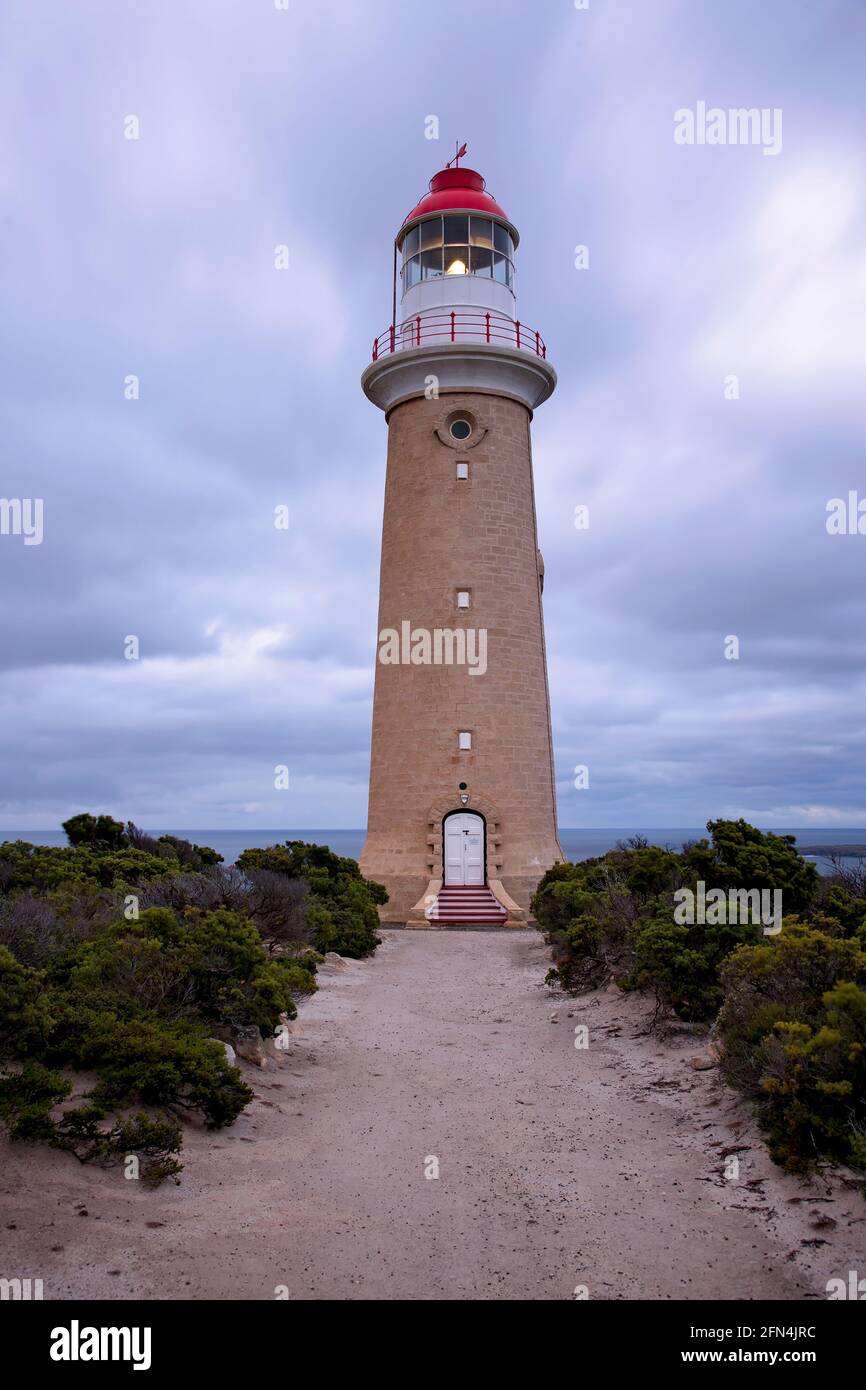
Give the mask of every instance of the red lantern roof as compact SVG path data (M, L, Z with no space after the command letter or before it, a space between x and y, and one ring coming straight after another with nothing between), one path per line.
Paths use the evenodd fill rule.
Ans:
M507 224L517 242L517 233L503 209L490 194L485 191L485 180L479 173L467 168L444 168L434 175L429 184L429 191L405 219L401 231L409 224L430 214L452 211L471 211L482 212Z

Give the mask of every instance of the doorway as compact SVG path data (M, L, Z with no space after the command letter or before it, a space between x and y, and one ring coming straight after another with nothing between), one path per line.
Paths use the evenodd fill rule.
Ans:
M443 823L444 845L444 886L483 886L485 882L485 826L483 818L478 813L456 812L447 817Z

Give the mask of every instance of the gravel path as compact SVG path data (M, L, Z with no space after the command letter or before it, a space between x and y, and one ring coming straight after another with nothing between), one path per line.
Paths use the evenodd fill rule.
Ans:
M323 973L321 992L304 1007L287 1053L276 1055L266 1070L246 1069L259 1099L231 1130L189 1133L183 1183L148 1194L114 1170L105 1173L29 1146L3 1147L4 1273L43 1277L46 1297L272 1299L279 1288L291 1299L571 1299L582 1285L590 1298L729 1299L825 1297L824 1278L851 1269L864 1242L864 1202L852 1189L806 1188L772 1169L738 1101L712 1072L693 1071L688 1059L701 1049L693 1037L662 1043L644 1033L646 1004L612 990L581 1000L552 999L543 985L548 955L535 933L388 932L374 960ZM743 1168L737 1183L722 1180L724 1150L737 1147ZM574 1048L574 1027L588 1024L589 1048Z

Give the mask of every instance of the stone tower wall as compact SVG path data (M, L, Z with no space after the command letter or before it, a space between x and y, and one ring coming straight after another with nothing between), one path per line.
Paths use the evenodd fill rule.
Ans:
M401 922L441 867L442 808L461 809L459 782L468 783L469 809L481 811L487 823L487 870L524 909L541 874L562 856L557 837L548 697L532 473L529 410L516 400L493 394L467 392L406 400L390 410L378 634L410 621L413 629L484 628L487 632L487 671L470 676L468 666L382 665L377 652L368 830L360 865L365 875L385 883L392 898L382 917ZM466 446L451 440L447 426L457 413L465 414L475 426ZM472 733L472 751L458 752L458 731ZM457 610L456 595L463 588L472 594L469 610ZM457 480L457 462L469 463L468 481Z

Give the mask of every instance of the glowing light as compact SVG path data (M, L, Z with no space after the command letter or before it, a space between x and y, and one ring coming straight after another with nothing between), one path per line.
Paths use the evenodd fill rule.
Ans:
M465 264L461 259L456 259L451 262L446 271L446 274L451 275L467 275L467 269Z

